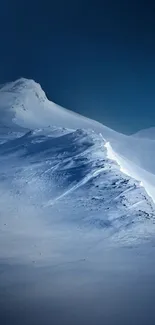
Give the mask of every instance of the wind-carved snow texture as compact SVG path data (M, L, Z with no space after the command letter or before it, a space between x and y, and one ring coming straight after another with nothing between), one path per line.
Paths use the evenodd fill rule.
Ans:
M141 133L148 133L147 137L127 136L110 129L102 124L69 111L48 100L44 92L39 85L32 80L22 78L14 82L1 86L0 91L0 110L1 138L1 142L5 142L8 138L8 136L19 136L23 130L27 129L27 131L31 129L53 127L65 128L74 130L78 128L81 129L93 130L97 134L101 134L106 141L109 141L115 154L121 159L122 168L128 170L129 175L142 183L145 189L155 203L155 154L155 140L149 139L149 135L151 131L145 131ZM10 129L16 133L10 135Z
M142 185L146 180L144 173L151 173L143 169L142 175L144 179L135 180L132 176L132 172L127 176L120 170L121 166L112 159L107 158L107 141L109 141L114 149L118 148L117 156L127 164L134 138L119 134L99 123L69 112L48 101L40 86L33 81L21 79L16 82L3 86L0 92L1 103L0 168L0 227L1 231L0 246L0 258L14 258L20 261L58 263L69 256L73 245L79 260L86 258L86 254L96 245L114 245L128 245L151 239L155 229L154 204L151 198L146 192ZM124 152L125 144L128 144L129 152L122 159L119 151ZM135 174L142 170L140 166L136 164ZM140 157L142 151L138 153L136 157ZM85 245L85 249L82 254L82 246ZM127 167L129 171L130 161ZM130 167L133 168L135 161Z

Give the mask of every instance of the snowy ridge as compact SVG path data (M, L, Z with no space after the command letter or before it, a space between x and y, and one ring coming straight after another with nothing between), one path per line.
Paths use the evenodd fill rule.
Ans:
M137 166L136 166L127 159L126 159L120 155L117 154L112 148L109 142L107 142L106 141L105 146L107 149L107 155L109 159L113 160L119 165L120 169L120 171L130 177L134 178L140 182L141 186L145 188L145 190L149 196L155 203L155 188L154 186L155 182L154 175L151 174ZM134 165L134 169L133 167Z
M78 236L82 233L89 240L93 233L96 233L94 240L101 238L109 238L110 245L128 243L146 239L153 235L155 222L154 215L154 205L138 182L122 174L117 164L107 158L106 149L102 137L91 131L78 130L72 131L62 129L56 134L54 129L48 130L44 129L26 133L20 138L8 141L0 146L0 163L1 167L0 174L0 226L1 232L0 255L8 258L12 256L19 259L31 259L32 254L36 261L40 262L49 258L52 249L52 256L57 253L57 248L60 234L68 233L68 228ZM58 231L56 243L53 248L53 237ZM36 246L31 245L36 240ZM62 244L65 239L61 238ZM69 240L68 246L72 245Z
M48 100L40 85L32 80L22 78L14 82L2 86L0 90L0 122L3 135L1 131L1 143L8 139L8 133L12 130L11 137L17 136L26 130L40 128L54 127L72 129L83 129L92 130L97 134L101 133L105 141L109 142L119 161L121 160L122 168L125 168L128 174L142 183L148 193L155 202L155 163L154 165L155 157L154 153L155 151L155 142L148 139L139 138L134 136L126 136L108 128L102 124L69 111Z
M0 96L1 100L0 105L0 120L3 120L2 113L6 115L5 124L11 126L15 128L22 127L29 129L33 129L47 127L52 126L59 127L63 127L71 129L83 128L84 129L92 129L97 132L101 129L110 134L117 134L116 132L101 124L88 118L82 116L76 113L74 113L48 100L45 94L40 85L36 83L32 80L22 78L14 82L13 82L1 87L0 92Z
M9 257L13 256L18 259L34 259L40 261L47 259L51 256L51 246L53 259L57 258L60 237L64 248L67 240L67 250L72 244L72 232L75 236L75 240L79 243L79 234L86 235L86 248L91 236L91 246L92 244L92 235L96 243L96 238L108 238L107 242L120 244L140 241L150 237L154 234L155 217L155 206L150 197L155 198L154 187L155 182L154 169L154 161L149 159L154 146L154 141L138 139L120 134L99 123L68 111L49 101L39 85L32 81L21 79L13 83L2 86L0 90L0 154L0 228L2 233L0 245L0 256ZM53 236L58 238L53 243ZM33 247L34 237L37 242ZM67 237L63 237L65 232ZM2 249L5 245L6 249Z

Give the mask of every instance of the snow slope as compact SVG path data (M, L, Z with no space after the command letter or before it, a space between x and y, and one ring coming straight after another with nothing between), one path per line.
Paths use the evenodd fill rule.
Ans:
M51 128L43 130L31 131L16 139L5 142L0 147L0 228L1 232L0 243L0 258L14 258L20 261L55 263L60 262L65 248L68 252L75 243L75 251L80 258L86 258L81 251L81 245L85 245L89 251L90 243L94 248L98 241L110 237L105 241L111 245L143 241L153 235L155 230L154 205L139 183L123 174L116 163L107 158L107 152L102 137L91 131L78 130L72 131L62 129L56 130ZM80 245L76 243L80 237Z
M0 105L1 119L5 126L11 126L17 129L17 126L24 127L24 128L33 129L51 126L69 128L73 129L82 128L87 128L94 129L99 132L100 128L104 127L99 123L83 117L75 113L69 111L63 108L48 100L45 94L40 85L32 80L22 78L14 82L1 86L0 93L0 99L1 97ZM104 126L105 132L109 133L113 131Z
M0 95L0 308L0 322L8 324L38 324L42 325L61 324L108 324L112 325L136 323L139 316L139 324L147 324L151 306L154 314L153 295L154 291L154 244L155 222L155 205L150 196L154 197L154 141L122 135L97 122L73 113L58 106L47 99L41 87L32 80L21 79L0 87Z
M105 231L113 237L117 234L119 239L125 235L126 239L131 236L136 239L150 235L154 230L154 205L150 197L154 198L154 192L155 176L142 167L146 164L149 170L153 164L149 166L140 145L140 140L120 134L106 127L99 123L64 109L49 101L40 86L32 80L23 79L1 86L0 93L0 110L1 132L0 159L1 169L0 173L1 187L1 228L4 232L6 240L24 232L24 236L30 236L29 222L36 223L35 227L44 219L45 224L49 222L55 225L59 222L63 223L73 223L81 227L96 227ZM147 140L149 160L154 143ZM25 218L25 214L30 216L31 220ZM147 147L143 140L143 150ZM135 160L139 158L141 160L135 164ZM131 157L134 150L135 156ZM73 215L69 211L74 211Z
M146 139L133 136L127 136L110 129L102 124L69 111L59 106L48 100L40 85L32 80L22 78L14 82L1 86L0 93L0 115L1 127L3 135L1 131L1 142L5 142L5 138L7 140L11 128L12 132L12 136L20 136L23 128L27 130L46 127L61 127L71 129L91 129L97 134L101 134L104 140L110 143L115 154L115 159L117 156L117 161L127 173L127 174L141 182L150 196L155 202L155 162L155 141L150 141L150 139Z
M152 128L149 128L141 130L134 134L134 137L149 139L155 140L155 127L150 127Z

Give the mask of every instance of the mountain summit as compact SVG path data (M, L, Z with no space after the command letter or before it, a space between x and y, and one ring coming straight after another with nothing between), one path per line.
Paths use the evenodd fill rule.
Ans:
M9 123L9 127L12 120L14 124L19 126L31 129L53 126L64 127L72 129L82 128L95 130L97 132L104 128L105 132L110 133L115 133L116 132L97 122L68 110L48 100L44 92L39 84L32 80L22 78L14 82L11 82L1 86L0 91L0 107L1 119L3 114L8 116L5 119L5 124Z

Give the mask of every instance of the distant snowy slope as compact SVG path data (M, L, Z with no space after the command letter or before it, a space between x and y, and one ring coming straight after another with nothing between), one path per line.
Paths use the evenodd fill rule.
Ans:
M139 131L132 136L139 138L143 138L155 140L155 127L151 127L151 128L144 129Z

